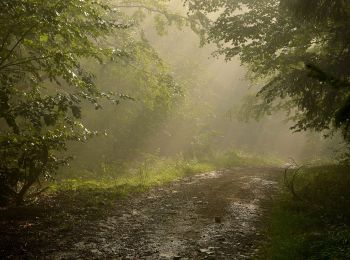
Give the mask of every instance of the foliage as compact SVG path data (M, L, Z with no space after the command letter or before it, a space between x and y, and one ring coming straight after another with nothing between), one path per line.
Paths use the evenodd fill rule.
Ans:
M161 185L174 180L191 175L209 171L214 169L212 165L195 161L186 161L182 159L175 159L161 158L153 156L148 156L144 160L128 167L125 167L117 172L115 166L106 171L106 165L102 166L105 170L104 173L98 174L91 174L90 178L86 175L78 172L69 175L54 183L51 187L51 191L68 190L91 189L98 188L104 189L115 188L123 190L123 188L128 186L133 187L142 187L141 190L147 189L156 185ZM129 191L124 189L124 195L133 190L132 187ZM76 169L72 169L72 171L76 171Z
M269 167L278 166L282 165L282 161L272 156L265 156L250 154L242 151L232 150L223 151L216 154L213 159L212 159L217 168L224 168L229 169L235 167L242 167L246 166L251 167Z
M218 43L218 54L222 54L229 60L236 56L240 57L242 63L249 67L252 79L264 84L259 93L259 98L256 102L255 109L260 115L262 111L269 113L274 110L286 109L290 118L297 122L293 128L297 131L312 129L318 131L340 129L348 142L350 117L348 108L349 100L349 47L349 3L342 1L290 1L266 0L262 1L246 0L233 1L223 0L206 2L194 0L185 1L194 14L199 12L208 17L213 17L206 41Z
M189 26L193 19L173 10L170 12L167 7L169 1L114 1L112 6L122 12L126 20L131 20L134 26L123 32L125 36L117 42L113 39L108 40L112 45L118 44L119 48L125 50L129 55L125 57L120 57L121 63L108 62L98 69L93 62L87 65L96 76L96 83L108 90L113 90L114 86L112 82L117 84L120 92L126 93L134 98L135 102L124 104L117 109L113 106L103 103L103 110L96 113L87 113L83 120L89 126L105 132L109 135L92 139L82 150L82 145L75 145L70 152L78 157L72 164L77 165L82 165L86 168L95 169L102 161L110 165L118 161L129 160L127 161L137 160L140 154L147 151L149 139L159 132L167 123L171 115L174 118L175 110L180 108L185 102L187 90L191 88L195 81L194 79L191 86L186 85L182 76L169 63L175 59L173 53L171 58L165 61L161 55L156 51L147 37L151 32L157 35L153 36L159 38L165 32L157 30L160 17L167 20L166 26L174 25L173 31ZM134 34L138 36L130 43L129 38L135 38ZM149 26L144 24L149 22Z
M58 1L49 2L40 0L19 0L17 1L2 1L0 17L2 25L0 33L1 44L0 77L1 84L0 97L0 118L4 124L1 128L0 168L1 188L1 203L5 203L10 198L16 197L17 203L21 203L25 194L31 186L43 176L47 176L55 169L66 161L57 158L55 151L65 150L67 140L85 140L93 134L77 121L81 116L80 103L84 100L91 102L98 108L98 99L106 97L118 102L112 95L100 92L93 82L93 77L80 66L80 59L85 58L91 58L102 61L103 57L111 55L120 56L119 52L99 46L99 39L115 30L126 26L106 17L112 12L107 5L98 2L90 1L85 2L74 0L64 2Z
M349 247L350 229L350 213L349 209L350 195L348 188L350 181L349 174L349 166L333 165L306 167L300 176L296 181L296 190L301 200L294 200L290 193L283 193L280 198L276 200L274 208L272 212L269 230L270 241L264 250L264 254L263 258L274 259L348 259L350 255Z
M130 73L137 69L140 84L142 78L148 82L150 78L158 88L150 91L158 94L151 96L161 96L167 103L174 92L179 91L170 74L166 72L159 57L146 40L136 34L134 28L138 21L132 18L111 3L104 1L87 1L71 0L67 1L18 0L14 1L1 1L0 19L2 24L0 31L0 79L1 83L0 96L0 171L1 187L0 201L2 205L15 198L19 205L22 201L24 196L34 183L39 183L42 178L50 178L58 167L67 163L68 157L60 158L60 153L66 150L69 141L84 142L97 132L88 129L82 117L83 110L90 104L98 111L108 101L116 105L123 99L131 99L129 96L115 93L116 86L105 88L109 92L102 92L96 79L98 65L120 68L127 64L129 68L122 73ZM151 102L158 104L160 99L154 98ZM136 64L146 56L146 62ZM159 93L166 89L167 97ZM152 75L159 66L158 73ZM142 68L147 64L148 68Z
M113 186L117 183L153 183L159 178L159 185L168 179L170 181L176 178L186 177L188 175L205 172L213 170L228 169L238 167L250 166L263 167L278 166L283 163L275 158L258 156L231 149L233 150L218 152L209 157L206 153L203 157L195 158L191 157L187 158L180 154L176 156L168 157L164 157L157 154L144 154L135 160L127 160L107 162L103 162L93 168L88 165L80 164L76 166L74 164L61 171L59 175L56 179L59 187L61 183L68 183L72 181L77 184L82 183L97 183L101 181L103 187L105 185Z
M197 174L227 168L246 166L274 166L281 162L268 158L258 157L240 152L232 151L217 155L215 160L206 161L193 159L189 160L184 159L182 155L172 158L162 157L152 154L145 154L136 161L124 161L120 164L117 163L111 164L102 163L99 168L92 171L84 169L80 166L76 168L71 167L60 174L56 180L51 183L50 188L45 194L52 195L76 191L79 193L84 193L85 203L89 203L98 208L99 198L93 196L94 191L100 194L106 193L115 195L110 197L111 201L104 204L108 205L111 204L116 196L125 196L133 192L141 192L153 187L163 185L172 181ZM102 197L107 200L110 200L100 195L97 197ZM95 203L96 198L98 202Z
M134 102L126 103L116 109L116 107L107 103L103 104L103 110L95 112L91 109L85 108L87 112L84 121L88 125L102 132L106 132L107 136L101 136L92 140L86 145L83 151L81 145L73 146L72 153L79 155L74 164L88 164L92 167L103 161L110 163L114 161L137 159L139 153L148 137L157 130L174 108L177 103L182 97L182 86L177 83L173 78L169 66L165 64L146 39L144 39L125 48L132 54L132 58L120 64L111 62L96 70L93 64L88 64L92 71L95 71L96 79L96 83L104 88L112 91L114 87L112 82L117 83L119 91L126 93L134 98Z
M128 9L135 11L131 11L131 17L134 22L139 24L143 22L147 18L147 14L152 14L155 22L155 27L159 35L167 34L167 28L172 25L176 26L180 29L184 27L188 27L203 39L208 20L204 17L200 17L196 14L191 14L183 15L181 10L177 12L169 11L171 2L170 0L131 0L133 1L125 0L116 0L113 5L116 8L122 10ZM174 6L171 7L174 9Z

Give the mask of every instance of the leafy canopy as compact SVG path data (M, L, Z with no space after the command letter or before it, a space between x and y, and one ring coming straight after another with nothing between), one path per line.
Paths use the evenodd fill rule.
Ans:
M340 129L346 140L350 143L350 90L349 86L350 68L349 32L350 24L350 6L347 1L335 0L322 1L318 0L307 1L297 0L225 0L209 1L190 0L185 1L192 13L200 13L212 19L206 42L214 42L219 45L216 54L223 55L229 60L236 56L240 58L241 62L249 67L251 79L264 84L258 94L260 98L254 107L256 111L269 113L273 110L280 109L286 109L291 118L296 122L294 129L298 131L309 129L319 131Z
M5 0L0 3L0 102L0 204L6 204L13 200L18 204L22 203L24 197L35 183L40 184L40 180L50 178L60 166L67 164L69 158L62 157L70 141L84 142L98 133L87 128L83 123L90 121L83 118L83 112L90 103L98 111L106 104L106 100L117 105L122 99L133 99L126 95L115 93L117 86L110 86L111 82L119 82L118 89L135 94L137 100L151 111L155 110L168 111L181 92L167 67L144 37L140 28L148 13L154 14L155 23L159 34L165 33L165 26L175 24L180 27L190 26L199 33L201 26L192 18L167 11L168 0L150 1L139 0L131 1L118 0L112 1L78 0L56 1L36 0ZM131 85L136 85L134 90L129 92ZM102 91L101 84L108 92ZM38 188L34 195L42 191ZM150 117L146 112L144 118ZM102 76L104 80L95 77Z
M58 1L32 0L5 0L0 3L0 21L2 25L0 29L0 166L0 202L5 203L14 198L20 203L30 187L44 177L49 177L60 166L66 163L68 158L59 158L58 152L66 150L68 141L85 141L96 133L86 128L81 121L82 113L81 109L84 103L92 103L96 109L101 109L101 99L106 99L118 104L121 99L128 99L128 96L111 92L102 92L96 85L94 75L86 69L86 62L94 60L101 64L113 61L122 62L133 59L131 49L122 49L137 43L127 32L134 22L117 9L113 9L107 1L76 0Z

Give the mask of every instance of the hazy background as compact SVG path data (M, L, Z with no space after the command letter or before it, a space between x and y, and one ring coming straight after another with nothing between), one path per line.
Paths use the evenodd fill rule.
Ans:
M151 16L145 20L141 29L144 40L152 47L164 62L166 69L175 79L181 90L181 94L175 94L160 87L157 89L158 83L144 77L144 73L135 68L131 74L125 72L127 65L106 66L96 72L98 83L104 88L125 93L135 98L135 101L126 101L115 107L105 104L103 111L92 111L87 108L85 112L86 122L89 127L108 134L98 136L86 144L74 146L71 153L76 159L72 164L95 169L102 164L111 164L137 160L148 154L170 157L179 156L191 159L208 158L217 153L233 150L255 155L273 157L286 161L291 158L298 160L316 160L322 158L331 158L341 144L341 138L324 139L322 134L309 132L294 133L289 129L294 123L286 121L284 113L270 115L258 121L251 120L248 122L236 119L244 116L238 114L245 97L254 95L259 88L251 84L246 78L246 69L240 65L239 60L227 61L220 57L212 57L215 46L200 47L199 37L188 28L179 29L172 25L162 36L154 27L154 23ZM142 67L150 67L148 74L152 74L152 64L141 57Z

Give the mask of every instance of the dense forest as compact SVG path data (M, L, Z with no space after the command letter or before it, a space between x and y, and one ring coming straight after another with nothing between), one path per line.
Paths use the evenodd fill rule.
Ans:
M342 0L218 0L212 1L182 0L1 0L0 8L0 257L6 259L302 259L350 259L350 254L350 79L350 2Z

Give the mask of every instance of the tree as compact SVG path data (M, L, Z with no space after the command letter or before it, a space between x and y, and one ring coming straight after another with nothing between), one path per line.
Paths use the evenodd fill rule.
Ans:
M40 194L40 180L51 178L58 168L70 160L64 155L70 141L84 142L98 133L85 127L82 113L91 103L96 110L100 110L105 103L104 99L115 105L124 99L133 99L129 96L113 92L121 86L106 86L107 82L97 79L96 75L104 75L100 70L110 71L122 77L130 75L140 91L137 97L152 106L164 108L171 105L171 99L179 93L179 89L172 76L155 51L144 38L139 26L146 17L146 12L157 13L155 19L158 32L163 34L166 24L174 23L180 26L191 26L194 31L197 26L184 16L169 12L166 7L168 0L150 1L137 0L133 1L118 0L114 1L72 0L63 1L27 0L5 0L0 3L0 20L2 25L0 29L0 204L7 204L14 200L18 205L23 202L24 197L35 184L39 184L37 191L31 194ZM102 92L101 85L110 92Z
M207 37L207 42L215 42L218 46L217 55L224 55L229 60L236 56L240 57L241 62L249 67L251 79L263 84L258 94L259 100L255 105L256 111L268 113L277 109L286 109L290 118L296 122L293 129L299 131L310 129L318 131L328 131L341 130L346 141L350 144L350 90L349 86L350 70L350 40L349 36L350 20L350 6L347 1L335 0L322 1L318 0L307 1L297 0L238 0L234 1L228 0L208 1L188 0L186 2L192 13L199 13L208 17L213 17Z
M173 116L174 110L184 98L185 85L174 70L174 66L170 65L162 59L147 38L148 36L159 37L169 33L170 26L174 27L172 31L187 27L191 27L197 34L200 25L190 17L169 7L169 0L145 1L141 0L129 1L118 0L113 2L112 7L117 9L123 16L125 20L132 21L133 26L122 32L128 36L120 40L120 32L117 40L112 38L108 41L113 45L117 44L130 55L119 58L124 62L109 62L97 68L93 62L89 64L90 71L94 71L97 85L102 86L106 89L111 90L115 87L111 82L117 83L119 92L126 93L134 98L136 102L129 102L117 107L104 103L103 110L93 113L85 113L83 120L91 128L108 133L92 140L87 144L75 144L69 152L76 155L68 171L72 172L75 169L84 167L90 171L101 173L101 165L108 164L117 168L140 158L146 151L147 142L154 133L158 133L171 114ZM120 171L114 171L116 175Z
M60 159L57 152L65 150L68 141L84 141L96 133L85 128L80 121L82 103L87 102L94 104L96 109L100 108L99 100L105 98L115 103L127 97L111 93L102 93L95 84L93 75L84 69L81 62L85 59L92 59L101 62L105 59L115 59L124 55L123 51L105 45L103 39L114 32L120 30L125 30L129 25L120 20L109 6L101 1L81 1L77 0L57 1L33 0L5 0L0 3L0 20L2 25L0 29L0 171L0 203L5 204L14 199L17 204L21 204L24 197L33 184L39 182L41 178L48 178L61 165L67 163L67 158Z

